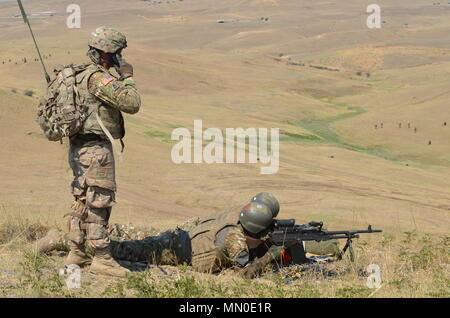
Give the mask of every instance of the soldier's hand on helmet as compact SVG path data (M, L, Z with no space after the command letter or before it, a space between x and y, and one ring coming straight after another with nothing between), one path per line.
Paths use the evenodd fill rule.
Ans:
M122 78L132 77L134 74L134 70L132 65L124 60L125 59L121 59L120 62L120 74Z

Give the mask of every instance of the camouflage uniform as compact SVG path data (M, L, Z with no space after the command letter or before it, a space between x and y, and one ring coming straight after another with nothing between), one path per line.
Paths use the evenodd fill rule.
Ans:
M225 268L237 266L242 267L246 265L250 262L250 253L247 245L243 228L239 223L239 217L242 207L236 207L213 214L200 220L197 225L189 232L191 240L191 244L193 253L192 258L192 265L195 270L202 272L217 272Z
M142 235L134 235L127 231L127 237L133 240L122 241L123 235L115 236L112 245L112 255L117 259L139 262L157 263L161 265L176 265L182 263L191 264L195 271L210 273L215 273L228 268L233 268L238 271L256 263L261 259L265 258L267 263L281 260L281 248L270 248L265 244L261 244L258 248L249 250L242 225L238 224L241 207L237 207L213 214L202 219L198 217L189 220L183 224L178 226L175 231L168 231L156 236L151 236L141 239ZM316 254L334 254L339 251L337 240L325 242L305 242L306 252ZM141 230L135 233L145 233Z
M242 267L249 263L252 257L247 245L243 229L238 223L241 206L216 213L202 219L194 218L179 226L173 231L167 231L157 236L148 237L142 240L135 240L119 242L114 241L112 245L112 255L117 259L155 263L166 265L175 265L179 263L190 263L194 269L201 272L214 273L230 267Z
M265 244L260 244L257 248L249 250L241 225L233 222L241 209L231 209L203 218L195 217L180 225L174 231L170 230L160 234L156 229L149 227L137 227L130 225L124 225L116 224L108 226L108 232L111 239L111 255L118 260L164 265L177 265L182 263L191 264L195 270L208 273L220 271L230 267L246 276L246 269L257 268L254 274L259 273L266 265L275 261L279 264L283 263L281 252L269 247ZM48 235L37 243L37 248L40 253L47 253L53 250L64 250L67 241L58 230L51 230ZM336 240L312 244L306 243L306 252L320 255L335 254L339 252ZM254 277L253 273L245 277Z
M112 207L115 203L116 184L115 179L115 165L112 145L102 125L111 134L114 139L122 139L125 134L123 117L121 111L132 114L138 112L141 102L132 77L121 80L117 78L101 66L94 64L85 64L85 70L77 75L76 80L78 89L84 104L88 107L88 116L81 131L70 139L69 162L73 172L72 193L75 199L69 221L69 245L82 246L86 239L93 249L106 249L110 243L108 236L107 226Z

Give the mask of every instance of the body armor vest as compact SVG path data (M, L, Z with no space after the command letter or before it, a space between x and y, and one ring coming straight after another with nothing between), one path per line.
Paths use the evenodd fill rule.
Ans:
M97 112L105 127L111 134L115 140L123 138L125 134L123 117L120 111L104 103L89 92L88 86L90 77L97 72L105 72L105 69L93 64L89 64L83 72L79 73L76 77L77 87L79 91L81 101L87 108L87 117L82 128L79 132L79 134L93 134L105 136L105 134L100 125L96 117Z
M234 227L238 226L240 212L242 207L235 207L233 208L218 212L199 221L201 222L190 232L192 251L193 255L192 260L192 266L196 271L212 273L219 270L230 261L229 260L224 250L224 246L223 242L216 242L216 235L226 227L232 226Z

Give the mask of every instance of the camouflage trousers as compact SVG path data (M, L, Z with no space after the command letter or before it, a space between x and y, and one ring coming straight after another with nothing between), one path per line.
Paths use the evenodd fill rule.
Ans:
M111 252L114 258L124 260L138 262L145 262L151 264L169 265L190 264L192 257L192 248L189 233L200 221L200 217L193 217L182 224L178 225L175 230L170 230L157 234L153 228L140 228L124 225L116 225L111 227L110 232L112 238L111 245Z
M111 253L114 258L134 262L143 262L151 264L168 265L190 264L192 255L192 252L190 238L188 232L180 229L168 230L156 236L151 236L136 240L118 241L115 240L111 241Z
M69 163L73 172L72 191L75 201L68 221L69 229L68 239L71 246L83 246L87 239L89 246L96 250L106 248L110 246L110 240L108 234L107 227L111 212L112 207L115 203L115 193L116 189L115 176L115 165L112 147L109 141L99 139L91 136L91 140L87 140L86 136L78 136L71 139L69 154Z

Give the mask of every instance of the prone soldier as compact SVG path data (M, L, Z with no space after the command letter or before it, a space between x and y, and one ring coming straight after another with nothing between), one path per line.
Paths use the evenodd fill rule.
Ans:
M278 214L280 208L278 200L270 193L260 193L252 198L251 202L243 207L239 206L214 213L203 218L194 218L172 230L166 231L156 236L149 236L142 239L128 240L123 241L117 240L111 241L111 252L115 259L136 262L145 262L152 264L176 265L183 263L191 265L195 271L210 273L217 273L228 268L232 268L240 275L247 278L258 276L266 266L273 262L279 262L281 251L280 247L271 246L269 234L273 220ZM336 255L339 251L337 241L318 243L306 244L304 251L319 254L332 254ZM61 240L61 235L55 230L38 243L38 251L47 252ZM114 231L117 236L121 236L120 227L115 227Z

